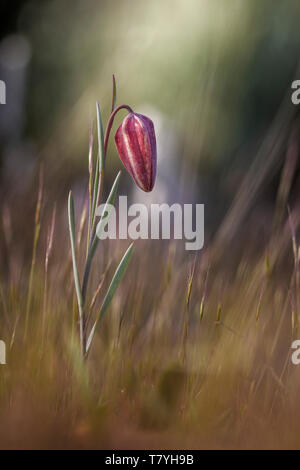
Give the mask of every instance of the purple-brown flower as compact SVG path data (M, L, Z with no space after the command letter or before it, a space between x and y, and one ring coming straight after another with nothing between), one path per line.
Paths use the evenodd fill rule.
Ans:
M156 177L156 171L157 157L155 132L153 122L147 117L141 114L130 112L124 119L122 123L119 127L115 135L115 142L120 157L125 167L130 174L137 185L144 191L149 192L153 189Z

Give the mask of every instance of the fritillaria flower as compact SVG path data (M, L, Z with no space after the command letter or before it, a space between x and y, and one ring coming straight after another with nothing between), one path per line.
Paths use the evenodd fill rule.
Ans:
M156 173L157 157L155 132L153 122L147 116L137 113L131 112L124 118L115 135L115 141L118 152L122 162L129 173L139 188L146 192L152 191L156 177Z

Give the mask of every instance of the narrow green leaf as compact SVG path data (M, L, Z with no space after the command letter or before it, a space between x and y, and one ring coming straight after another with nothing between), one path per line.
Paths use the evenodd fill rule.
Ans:
M97 204L97 198L99 187L99 159L97 156L96 162L95 175L94 180L93 193L93 197L91 215L91 227L93 227L95 218L95 212Z
M99 186L99 159L97 156L96 162L95 175L94 180L93 191L93 195L91 213L91 227L93 227L95 218L95 212L97 204L97 198Z
M121 174L121 171L119 171L116 177L106 202L99 222L96 229L96 235L98 239L98 241L101 237L108 222L109 218L111 212L110 212L109 208L114 205L116 197L118 187Z
M91 235L92 225L91 227L92 219L92 214L93 192L93 132L92 123L90 128L89 145L89 156L88 154L89 159L88 164L89 162L89 172L88 193L88 232L87 239L86 256L87 258Z
M92 260L99 242L100 237L108 222L109 217L110 213L106 208L110 206L110 205L114 205L118 187L121 174L121 170L117 175L114 182L109 195L106 202L105 207L104 205L103 216L107 211L107 216L102 218L101 219L97 226L96 232L95 234L89 250L86 265L83 281L83 285L82 290L83 299L85 299L86 294L87 290L87 286Z
M92 342L97 324L101 320L105 313L113 297L122 278L126 271L130 261L133 251L133 244L131 244L125 253L117 269L116 270L107 292L99 313L92 328L87 341L86 351L88 354Z
M91 246L90 254L91 260L94 255L96 249L100 238L108 222L109 218L111 212L108 210L109 206L113 206L114 205L118 187L121 174L121 171L119 171L111 189L110 193L105 204L103 212L100 220L97 226L95 235Z
M112 107L111 112L113 112L116 106L116 84L115 75L113 74L112 78L113 82L113 86L112 99Z
M98 145L98 149L99 167L100 171L105 169L104 168L105 161L104 144L104 136L103 127L100 108L98 101L96 104L97 114L97 125Z
M76 253L75 246L76 248L75 231L75 222L74 203L73 198L71 190L69 194L68 204L68 208L69 228L70 234L71 248L73 267L74 278L75 286L77 297L80 318L82 318L83 312L83 303L81 290L79 277L76 259Z
M113 297L120 282L122 278L125 273L132 255L134 247L133 243L132 243L127 250L124 255L116 271L112 280L101 308L100 316L103 316L107 309Z
M95 217L95 213L97 206L99 197L101 180L100 182L100 174L102 174L103 176L105 159L104 146L104 137L102 121L100 107L98 102L96 103L97 115L97 124L98 146L98 153L96 163L95 177L94 181L93 196L92 210L91 219L91 226L94 227Z

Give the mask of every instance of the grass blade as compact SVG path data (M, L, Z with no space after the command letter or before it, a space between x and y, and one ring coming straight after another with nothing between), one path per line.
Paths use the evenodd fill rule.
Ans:
M113 74L112 78L113 84L112 101L112 107L111 112L113 112L116 106L116 84L115 75Z
M92 241L88 255L84 274L82 290L83 302L85 301L86 294L89 275L91 267L92 260L99 242L99 237L102 233L108 221L110 213L106 208L110 205L114 205L118 187L121 174L121 170L116 177L107 200L104 209L103 213L108 212L107 216L102 218L101 219L97 227L96 232Z
M114 205L121 174L121 171L119 171L116 177L106 202L99 222L96 229L96 238L99 240L101 237L106 226L107 225L110 214L110 212L109 208ZM97 214L95 215L99 215L101 214Z
M105 162L104 141L104 134L100 107L98 102L96 103L97 115L97 125L98 145L98 149L99 167L100 171L105 169L104 168Z
M92 123L90 127L89 146L88 165L89 173L88 194L88 233L87 237L86 258L88 254L89 243L91 236L91 229L92 229L91 225L92 219L91 221L92 211L92 204L93 182L93 132Z
M126 271L130 261L133 251L134 246L131 244L125 253L117 269L116 270L110 285L107 292L99 313L92 328L87 341L86 353L88 353L90 349L91 345L97 325L104 315L113 297L122 278Z
M69 194L68 205L69 228L70 234L71 250L73 266L74 279L77 298L80 318L82 318L83 312L83 301L78 271L76 259L76 251L75 228L75 222L74 203L73 198L71 190Z
M43 170L41 167L39 178L39 185L38 196L35 214L35 229L34 234L33 249L31 265L29 281L27 302L26 309L25 323L24 332L24 338L26 340L29 323L29 316L30 312L33 293L33 284L35 269L37 249L38 240L39 240L41 224L40 221L41 209L43 190Z
M90 216L91 222L91 235L93 231L94 222L95 218L95 213L97 205L97 197L99 186L99 159L97 156L96 163L95 174L94 181L93 192L93 196L91 210L91 218Z
M102 120L100 107L98 102L96 103L97 115L97 124L98 146L98 152L96 164L96 168L94 186L93 197L92 212L91 216L92 226L94 229L95 218L95 214L96 208L99 202L104 172L105 159L104 142L104 136ZM93 229L92 231L92 237L93 235Z

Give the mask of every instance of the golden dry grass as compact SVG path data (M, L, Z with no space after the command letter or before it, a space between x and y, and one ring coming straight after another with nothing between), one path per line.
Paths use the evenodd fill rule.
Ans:
M183 251L179 242L164 243L151 241L137 242L131 264L98 331L87 362L82 361L79 348L77 311L66 225L64 209L57 218L46 284L44 261L51 218L42 223L32 281L33 288L29 308L27 334L25 329L29 276L31 260L21 261L16 251L11 258L10 274L1 281L1 337L7 343L7 366L1 366L0 394L1 398L0 442L2 448L281 448L299 448L300 424L297 398L300 385L300 370L291 363L291 343L297 336L297 267L268 266L264 255L251 258L243 256L229 270L229 263L213 262L207 249L197 256L188 305L187 293L194 256ZM98 308L114 268L128 242L104 241L97 254L89 296L90 300L100 278L111 261L94 308Z

